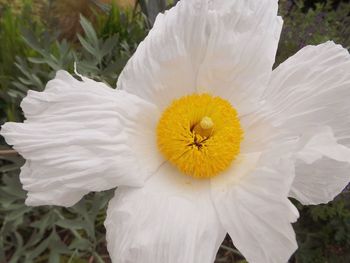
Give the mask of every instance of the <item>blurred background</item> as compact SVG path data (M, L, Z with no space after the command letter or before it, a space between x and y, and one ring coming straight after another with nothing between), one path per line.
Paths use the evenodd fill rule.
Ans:
M47 81L54 77L55 71L65 69L71 72L76 60L78 72L114 87L119 74L128 59L151 28L157 14L172 6L176 1L162 0L0 0L0 124L9 121L22 121L23 117L19 104L29 89L42 91ZM24 203L25 193L22 189L18 179L19 169L23 161L0 137L0 263L30 262L43 263L95 263L111 262L106 249L104 222L107 203L114 191L90 194L72 208L51 207L45 206L36 208L26 207ZM280 14L285 20L275 66L306 45L317 44L331 39L350 50L350 2L342 0L280 0ZM299 245L299 249L289 262L308 263L350 263L350 189L345 189L343 193L334 201L326 205L312 206L303 206L294 201L301 214L299 221L294 225ZM216 262L241 263L245 262L228 237L220 248Z

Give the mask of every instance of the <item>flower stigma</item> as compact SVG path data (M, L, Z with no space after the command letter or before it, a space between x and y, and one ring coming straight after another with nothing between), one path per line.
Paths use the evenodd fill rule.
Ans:
M182 97L173 101L163 113L158 123L157 130L157 144L160 151L167 160L185 174L197 178L211 178L226 170L236 158L240 151L240 146L244 133L241 127L237 112L227 100L204 93L206 94L194 94Z

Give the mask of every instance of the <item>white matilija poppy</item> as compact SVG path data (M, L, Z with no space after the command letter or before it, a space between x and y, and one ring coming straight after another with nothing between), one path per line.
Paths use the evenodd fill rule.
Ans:
M103 84L83 77L80 82L64 71L59 71L43 92L30 91L21 104L26 118L25 123L7 123L2 128L2 134L26 160L20 175L21 181L28 194L27 205L54 205L71 206L90 191L100 191L119 186L109 206L106 223L108 247L113 262L130 263L213 263L217 250L228 231L235 245L251 263L285 263L297 247L294 232L291 225L298 217L298 212L287 197L293 197L305 204L325 203L333 199L348 183L350 163L350 56L346 50L332 42L304 48L273 71L272 67L282 26L282 19L277 16L278 0L183 0L165 14L160 14L147 38L141 43L119 78L116 91Z

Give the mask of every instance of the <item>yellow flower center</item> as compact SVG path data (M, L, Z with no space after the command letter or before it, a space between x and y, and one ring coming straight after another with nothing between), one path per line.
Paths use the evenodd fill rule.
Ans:
M157 128L157 142L160 152L174 165L184 174L198 178L210 178L215 176L227 169L239 153L240 149L240 144L243 138L243 132L236 111L229 102L219 97L215 97L208 94L192 94L173 101L170 105L163 113L159 121Z

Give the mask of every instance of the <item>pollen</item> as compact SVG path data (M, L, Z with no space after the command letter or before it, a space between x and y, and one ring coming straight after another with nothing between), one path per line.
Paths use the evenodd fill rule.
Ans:
M157 144L160 151L166 159L180 170L184 174L197 178L210 178L218 175L229 167L240 152L240 145L243 138L243 131L241 127L237 112L229 102L219 97L216 97L209 94L193 94L174 100L164 111L158 123L157 130Z

